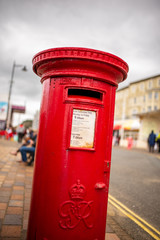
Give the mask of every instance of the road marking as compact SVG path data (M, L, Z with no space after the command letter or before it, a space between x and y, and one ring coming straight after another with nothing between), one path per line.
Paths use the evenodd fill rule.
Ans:
M159 235L160 235L160 232L144 220L141 218L139 216L129 209L124 205L120 202L110 195L109 194L109 198L108 201L114 206L128 217L138 225L145 231L153 237L154 239L159 240L160 240L160 238L157 236L150 230L145 226L147 226L151 229L156 233Z
M136 214L124 205L112 196L110 194L109 197L110 198L115 202L126 210L138 219L146 225L155 232L160 235L160 232L148 223L143 219Z

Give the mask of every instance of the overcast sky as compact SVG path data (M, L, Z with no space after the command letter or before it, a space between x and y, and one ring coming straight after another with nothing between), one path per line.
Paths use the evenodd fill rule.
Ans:
M32 68L32 59L34 55L40 51L51 48L60 47L86 47L104 51L117 55L128 63L130 69L126 83L120 84L121 88L125 84L156 75L160 73L160 0L103 0L44 0L0 0L0 101L7 100L12 67L14 60L18 64L27 65L28 71L24 72L18 67L15 69L14 82L12 90L12 102L15 104L26 105L27 111L26 115L21 114L15 115L14 122L28 118L32 118L35 111L39 109L41 98L41 89L40 78L33 73Z

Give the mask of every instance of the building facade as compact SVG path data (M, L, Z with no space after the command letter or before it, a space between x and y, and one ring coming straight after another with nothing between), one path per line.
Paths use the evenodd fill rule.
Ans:
M152 129L156 133L158 133L160 129L160 74L155 76L138 81L132 83L128 86L124 88L117 91L116 97L115 112L114 133L121 135L121 145L126 146L128 137L132 137L134 141L134 146L137 147L147 148L147 139L150 132Z

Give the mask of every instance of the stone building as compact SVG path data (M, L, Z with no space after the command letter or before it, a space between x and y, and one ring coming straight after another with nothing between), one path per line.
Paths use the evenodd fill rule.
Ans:
M147 140L149 133L153 130L158 134L160 127L160 74L152 77L133 82L128 86L117 91L116 98L115 111L114 134L117 134L121 135L121 146L127 146L127 141L128 137L132 137L134 141L134 147L147 148Z

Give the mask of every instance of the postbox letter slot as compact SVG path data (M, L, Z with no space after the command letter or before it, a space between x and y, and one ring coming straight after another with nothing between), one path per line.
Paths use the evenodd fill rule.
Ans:
M78 89L70 88L72 89L68 89L68 97L78 97L82 98L82 97L86 98L90 97L88 98L92 98L102 101L102 96L103 94L97 91L94 91L86 89Z

